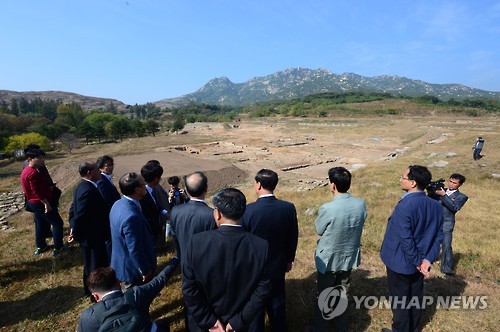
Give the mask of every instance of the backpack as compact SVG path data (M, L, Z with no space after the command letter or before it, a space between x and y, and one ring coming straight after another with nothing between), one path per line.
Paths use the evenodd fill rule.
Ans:
M146 318L141 315L140 311L135 306L135 300L133 291L131 290L124 293L124 302L108 309L102 300L94 305L94 312L101 324L98 332L133 332L150 331L150 324Z

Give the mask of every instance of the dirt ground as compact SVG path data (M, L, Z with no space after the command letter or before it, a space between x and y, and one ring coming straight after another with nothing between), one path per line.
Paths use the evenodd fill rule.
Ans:
M329 119L278 119L255 120L247 119L229 124L211 123L188 124L181 134L165 133L156 137L133 139L117 144L91 145L81 149L67 160L47 160L49 168L54 179L64 191L78 182L77 166L83 160L96 158L100 155L109 154L115 158L115 184L121 175L133 171L139 172L142 165L152 159L158 160L164 168L164 185L169 176L176 175L181 177L199 169L207 173L211 192L229 185L251 185L254 174L261 168L271 168L280 175L280 186L307 190L326 183L328 169L335 166L344 166L352 171L378 161L390 160L424 144L435 144L437 151L440 143L455 135L459 127L463 136L468 129L472 138L478 132L495 131L496 122L485 119L471 128L467 121L453 118L448 120L439 119L439 127L435 126L436 118L405 118L352 118L335 120ZM470 145L456 148L468 154L474 142L471 137Z

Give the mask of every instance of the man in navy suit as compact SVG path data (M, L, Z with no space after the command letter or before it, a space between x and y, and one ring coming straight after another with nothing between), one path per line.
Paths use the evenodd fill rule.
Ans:
M115 270L118 280L122 281L125 289L133 286L142 284L150 280L154 273L157 264L151 230L148 223L141 210L139 200L147 194L146 185L143 177L139 174L133 172L123 175L119 181L119 186L123 195L121 199L116 202L111 209L110 216L112 243L112 248L111 267Z
M152 231L153 239L158 255L158 251L162 246L164 244L157 241L164 238L161 235L164 230L161 217L167 214L167 210L161 210L158 203L154 190L155 187L159 185L164 170L160 164L152 163L146 163L141 169L141 175L143 176L146 183L147 194L140 199L142 211L148 222Z
M70 240L75 240L80 243L84 262L83 278L85 295L90 296L91 294L86 284L87 278L93 270L99 267L104 267L109 266L109 260L108 253L111 253L111 241L109 217L104 199L98 189L96 183L101 177L100 171L95 162L91 161L83 161L79 167L79 172L82 179L74 192L72 205L70 209L69 218L71 228L70 235Z
M108 208L108 213L110 212L111 208L115 202L121 198L120 194L117 189L113 183L112 176L114 168L114 162L113 158L107 155L103 155L97 159L97 166L100 170L101 174L101 178L97 182L98 188L105 200Z
M286 303L285 288L285 274L291 270L295 255L298 239L298 226L296 208L292 203L277 199L273 193L278 183L278 174L270 169L262 169L256 174L254 188L259 198L255 202L248 204L241 221L242 226L252 233L268 241L269 249L272 292L265 305L272 331L279 332L287 331L285 308ZM264 330L264 309L259 314L259 319L254 321L259 324L258 330Z
M176 205L171 211L170 224L172 234L177 251L177 256L181 258L181 266L185 259L185 251L193 235L198 233L216 228L215 221L213 215L213 209L208 206L205 201L205 197L208 189L208 181L206 175L202 172L196 172L186 176L185 182L186 184L186 190L190 197L190 201L185 204Z
M455 222L455 215L462 207L468 199L468 197L459 191L459 187L464 183L466 179L462 174L455 173L450 176L448 188L436 190L431 197L439 200L443 208L444 215L443 232L444 236L442 244L441 272L447 275L453 275L454 261L452 247L452 238Z
M406 193L396 206L388 221L386 231L382 245L380 256L387 268L387 275L393 315L392 331L418 331L420 316L422 311L423 289L423 279L429 277L431 264L437 259L440 245L443 239L443 210L440 204L427 196L424 191L432 179L432 175L426 167L415 165L405 170L400 178L401 189Z
M188 312L189 328L191 332L204 331L247 331L261 309L270 291L270 281L267 268L268 256L268 242L248 232L241 227L239 221L245 210L246 200L242 192L234 188L226 188L215 194L212 201L215 208L213 215L219 228L193 235L192 240L188 246L184 261L182 265L182 286L184 299Z

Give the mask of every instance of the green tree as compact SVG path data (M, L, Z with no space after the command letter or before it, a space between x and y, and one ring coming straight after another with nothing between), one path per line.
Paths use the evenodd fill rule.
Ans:
M47 149L50 147L51 143L50 139L37 133L27 133L19 135L13 135L8 138L8 142L6 148L6 152L14 154L15 150L21 150L29 144L37 144L43 149Z
M172 127L172 131L178 131L183 129L185 124L184 121L183 117L180 115L178 115L173 123Z
M73 128L77 128L84 120L86 116L82 109L80 105L74 102L67 104L59 104L57 107L57 116L54 122L59 125L66 125Z
M160 130L160 126L159 123L153 120L146 120L144 123L144 127L146 131L154 136L156 135L154 134Z

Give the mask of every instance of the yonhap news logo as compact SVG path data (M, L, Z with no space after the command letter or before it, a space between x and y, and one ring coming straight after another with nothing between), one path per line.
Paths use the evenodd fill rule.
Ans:
M348 303L347 293L345 287L341 286L337 286L324 289L319 295L318 300L318 306L323 318L326 320L330 320L336 317L341 315L347 309Z
M375 309L424 309L433 305L436 309L442 309L451 310L455 309L470 310L485 310L488 306L488 296L482 295L473 296L471 295L464 295L462 296L424 296L421 298L416 297L368 296L353 296L354 305L354 309L366 309L370 310ZM336 286L324 289L318 296L318 306L323 318L327 321L339 316L345 312L348 306L348 299L346 290L344 286Z

